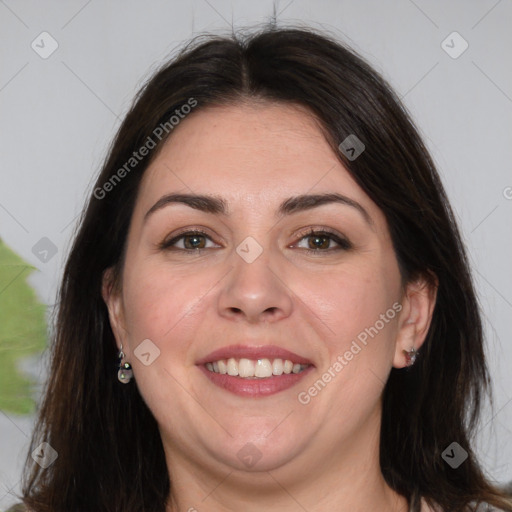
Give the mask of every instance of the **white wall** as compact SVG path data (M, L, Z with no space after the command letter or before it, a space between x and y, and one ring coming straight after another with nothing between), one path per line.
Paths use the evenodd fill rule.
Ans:
M51 305L75 220L111 138L142 79L178 45L201 31L223 31L267 21L273 12L273 1L200 0L182 1L19 1L0 2L0 176L0 236L20 255L40 270L30 278L45 302ZM495 412L487 412L487 425L481 430L481 455L491 475L499 481L512 480L512 343L510 339L512 311L511 239L512 193L512 136L512 69L510 65L512 4L503 1L349 0L287 0L276 3L278 24L302 22L329 30L354 47L380 70L398 91L415 118L433 154L457 214L473 261L477 286L486 316L490 364L496 392ZM458 31L470 46L461 56L453 60L440 45L451 32ZM40 238L49 237L59 252L46 264L36 259L31 249ZM34 39L41 52L51 49L51 40L36 37L45 30L58 42L58 49L45 60L30 47ZM462 48L461 41L447 39L453 53Z

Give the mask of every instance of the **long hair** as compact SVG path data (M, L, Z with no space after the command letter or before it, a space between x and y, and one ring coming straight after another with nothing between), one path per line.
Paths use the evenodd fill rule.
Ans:
M418 511L418 496L449 511L468 510L469 504L484 501L512 512L510 501L486 479L471 447L481 403L489 387L479 309L459 232L435 167L405 109L382 77L352 51L327 36L310 30L269 28L245 37L210 36L194 40L150 79L141 90L120 127L85 208L64 270L51 349L52 363L30 450L47 441L58 453L58 458L45 470L27 456L22 501L36 512L163 512L171 487L158 426L135 385L121 386L116 377L117 349L101 293L102 275L109 266L120 272L129 225L142 175L172 132L172 116L194 103L191 115L205 107L257 99L303 106L320 122L327 141L353 178L385 214L404 282L420 276L438 280L437 300L430 329L417 363L408 371L393 369L383 392L380 463L387 484L412 502ZM455 441L469 454L467 460L455 470L443 460L442 452ZM338 146L351 134L364 143L365 152L357 160L347 158ZM133 152L148 144L150 138L154 146L144 158L134 159Z

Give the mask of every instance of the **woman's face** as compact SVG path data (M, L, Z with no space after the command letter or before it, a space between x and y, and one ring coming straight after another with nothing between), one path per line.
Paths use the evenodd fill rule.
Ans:
M129 232L121 291L107 299L116 336L133 368L136 384L159 425L167 455L199 463L204 467L256 471L289 467L295 461L307 464L308 472L368 445L377 446L382 391L392 366L404 366L398 345L405 311L400 274L384 216L337 159L312 117L299 108L267 103L212 108L199 111L182 121L146 172L140 188Z

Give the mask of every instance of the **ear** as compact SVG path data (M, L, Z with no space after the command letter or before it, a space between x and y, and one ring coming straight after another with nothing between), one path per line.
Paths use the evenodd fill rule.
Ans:
M408 352L412 349L419 350L427 335L431 322L437 295L438 281L436 277L432 275L433 279L428 279L423 277L407 284L404 293L402 301L402 310L399 317L399 323L393 362L394 368L402 368L409 365L404 351Z
M115 337L118 349L120 349L122 344L126 345L125 340L126 334L126 330L124 326L124 322L122 294L119 288L115 285L114 278L114 271L112 266L104 271L102 278L102 296L104 301L108 308L110 324Z

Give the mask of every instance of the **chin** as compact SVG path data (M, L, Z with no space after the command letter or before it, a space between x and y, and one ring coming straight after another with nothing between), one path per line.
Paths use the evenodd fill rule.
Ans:
M264 428L251 429L246 427L242 429L240 423L236 432L227 426L228 431L234 436L232 437L227 434L213 444L211 436L206 442L211 446L211 453L215 459L236 470L254 473L276 470L298 457L309 443L305 438L300 439L290 433L289 426L279 434L275 424L270 429L266 421Z

